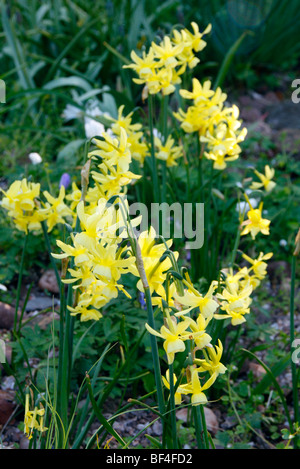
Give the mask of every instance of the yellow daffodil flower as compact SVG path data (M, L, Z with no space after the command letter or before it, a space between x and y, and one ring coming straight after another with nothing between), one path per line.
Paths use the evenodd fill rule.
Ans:
M269 230L270 220L262 218L263 201L262 201L257 209L253 209L247 196L245 194L245 197L249 205L250 209L247 213L248 219L242 222L241 226L245 226L241 233L241 236L245 235L250 233L252 238L255 239L256 235L260 232L265 235L269 235Z
M203 314L199 314L196 320L191 319L189 318L190 323L189 326L192 332L192 336L198 349L202 349L205 347L209 346L210 343L212 339L210 335L206 333L206 328L211 319L210 317L205 319L202 315ZM190 337L190 333L187 332L186 335L187 333Z
M246 321L244 316L250 313L250 309L249 307L252 301L250 297L253 290L252 286L248 284L242 288L237 288L232 285L228 285L223 289L221 293L216 294L217 298L221 300L220 307L221 310L225 311L225 314L220 313L214 315L214 319L222 319L231 318L231 324L235 326L242 323Z
M265 167L265 174L260 173L256 170L254 170L254 172L261 182L253 182L250 187L250 189L255 190L259 189L263 187L266 191L267 192L271 192L272 190L276 185L276 183L271 179L273 179L275 174L275 170L270 168L268 164Z
M180 385L179 385L176 390L174 396L175 401L175 405L180 405L182 400L181 394L182 395L184 392L185 394L184 389L181 388ZM168 369L166 372L166 377L162 376L162 379L163 383L167 389L170 389L170 373ZM175 386L177 382L177 378L175 374L173 374L173 384L175 388Z
M71 210L64 202L65 194L65 187L62 185L60 189L59 194L57 198L53 197L48 191L44 191L43 194L47 201L44 205L44 208L40 209L40 213L45 217L47 224L48 232L51 232L55 225L61 223L65 223L65 218L74 216Z
M207 397L203 391L207 390L212 386L216 379L216 374L211 375L209 379L202 385L201 385L197 368L191 368L191 379L190 383L180 386L181 391L187 394L191 394L191 401L192 405L196 405L203 404L207 403Z
M8 212L8 216L12 219L17 229L26 233L29 231L41 231L41 222L45 219L45 215L41 213L37 204L36 199L40 197L40 184L29 182L25 179L14 181L6 192L0 188L4 195L4 196L0 203L3 208Z
M267 273L267 263L263 261L268 260L273 256L273 253L270 253L264 254L261 252L258 257L257 259L251 259L248 255L244 254L241 256L253 266L248 270L253 270L254 273L256 277L260 280L264 279L266 277Z
M215 91L211 89L211 81L208 80L203 83L205 84L201 85L201 84L197 78L193 78L192 82L193 88L192 93L187 90L181 89L180 91L180 95L185 99L190 99L194 101L194 104L197 104L201 102L201 101L205 101L214 96L215 92Z
M24 428L24 434L30 439L32 438L34 429L40 432L43 432L47 430L47 427L44 427L44 420L45 410L40 403L39 410L36 406L33 411L29 411L29 393L26 393L25 402Z
M189 289L184 291L184 296L181 296L175 292L173 296L176 301L180 304L189 307L175 314L179 316L186 314L195 308L199 308L200 311L204 318L210 318L215 312L220 305L213 299L213 294L217 284L214 280L211 284L208 291L205 296L201 295L195 288L190 285Z
M75 211L77 206L81 199L82 193L80 189L78 188L76 183L74 182L72 182L72 193L67 195L66 196L66 200L71 201L70 208L73 211Z
M199 372L203 372L208 371L211 376L215 375L216 378L220 374L224 374L227 369L220 361L222 356L223 351L223 347L221 342L218 338L218 344L214 347L207 347L205 350L205 359L194 359L195 364L201 366L196 370Z
M163 346L167 355L168 364L172 364L174 360L175 353L185 351L185 346L184 341L187 337L183 334L189 326L190 322L189 319L183 320L178 323L176 317L168 315L166 319L166 325L161 326L160 332L157 332L146 323L146 329L152 334L165 340Z
M159 137L155 137L154 142L156 149L155 156L156 158L166 162L167 167L177 166L177 160L183 156L183 151L181 147L173 145L175 142L173 138L169 135L164 145Z

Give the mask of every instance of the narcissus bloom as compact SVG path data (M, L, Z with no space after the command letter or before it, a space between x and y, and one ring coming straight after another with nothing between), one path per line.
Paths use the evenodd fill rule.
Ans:
M258 257L257 259L251 259L248 255L244 254L241 256L253 266L248 270L253 270L254 273L256 277L260 280L264 279L266 277L267 273L267 263L263 261L268 260L273 256L273 253L270 253L264 254L261 252Z
M17 229L26 233L29 231L41 231L41 223L46 217L40 212L37 201L40 196L40 184L29 182L25 179L14 181L6 192L0 188L4 195L3 199L1 201L1 206L8 212L8 216L11 217Z
M34 410L32 411L29 410L29 393L26 393L25 402L24 428L24 434L30 439L32 438L34 429L40 432L43 432L47 430L47 427L44 427L44 420L45 410L40 403L40 408L34 407Z
M275 170L273 168L271 169L267 164L265 167L265 174L260 173L256 170L253 171L260 180L260 182L253 182L250 187L250 189L255 190L263 188L268 192L272 191L272 190L276 185L276 183L272 180L275 174Z
M154 137L154 144L156 149L155 156L156 158L166 162L167 167L177 166L177 160L183 156L183 151L182 147L174 145L175 141L170 134L164 144L159 137Z
M205 157L214 161L213 169L221 170L225 169L227 165L226 163L238 159L241 150L239 143L244 140L248 130L244 128L239 132L237 132L230 130L227 124L222 122L216 128L212 134L208 131L205 136L200 137L201 142L207 143L208 147L208 151L204 152Z
M263 219L262 216L263 203L262 201L257 209L253 209L247 196L245 196L250 207L250 209L247 213L248 219L242 222L241 226L245 226L241 233L241 236L245 235L250 233L252 238L255 239L256 235L260 232L265 235L269 235L269 226L271 222L267 219Z
M146 323L146 329L152 334L165 340L163 346L167 355L168 363L171 364L174 362L175 353L185 351L185 346L184 341L187 337L183 334L189 326L190 322L188 319L178 322L176 318L168 315L166 319L166 325L161 326L160 332L157 332Z
M119 136L121 132L121 128L125 129L127 136L127 141L130 146L130 150L132 158L138 161L143 165L145 157L150 155L149 154L148 146L144 139L144 135L142 131L142 124L138 123L132 123L133 112L130 112L126 117L123 113L124 109L124 104L118 108L118 119L109 118L112 122L111 129L114 135Z
M191 394L191 401L192 405L196 405L203 404L207 403L207 397L203 391L207 390L212 386L216 379L216 374L211 375L209 379L202 385L201 385L197 368L191 368L191 379L190 383L186 384L180 386L181 391L187 394Z
M200 366L197 369L198 372L203 372L208 371L211 376L215 375L216 378L220 374L224 374L227 369L220 361L222 356L223 351L223 347L221 342L218 338L218 344L214 347L210 347L206 348L205 353L205 359L194 359L194 363Z
M201 102L201 101L205 101L215 95L215 91L211 89L211 81L208 80L203 83L205 84L201 85L201 84L197 78L193 78L192 82L193 86L192 92L182 89L180 91L180 95L185 99L190 99L194 101L194 104L197 104Z
M160 92L164 95L169 95L175 91L175 85L181 83L180 75L184 73L187 66L191 69L195 67L200 60L194 54L204 48L206 44L202 39L202 36L210 31L210 24L203 33L200 33L197 24L193 22L192 25L193 32L183 28L181 31L173 30L173 36L166 35L159 44L153 42L147 53L145 50L140 58L133 50L131 53L132 64L123 66L126 68L132 68L137 74L139 78L132 78L135 83L144 85L143 97L146 98L150 94L156 94Z
M174 397L175 401L175 405L180 405L182 400L181 395L184 391L179 385L176 390L175 393ZM168 369L166 372L166 377L162 376L162 380L167 389L170 389L170 373ZM175 374L173 374L173 384L175 388L175 386L177 382L177 378Z
M167 248L163 243L157 243L156 240L157 237L155 229L151 226L149 230L141 233L138 239L147 279L150 289L152 295L155 291L160 297L165 298L165 291L163 284L167 275L167 271L173 266L169 257L167 257L161 262L161 258L167 249L171 247L173 241L171 240L166 241ZM140 276L135 265L131 265L129 268L132 274L136 276ZM142 281L140 279L137 284L137 288L141 291L144 292ZM178 252L173 252L174 257L178 259Z
M212 282L208 291L205 296L199 293L196 289L192 287L184 292L184 296L180 296L178 293L174 293L173 297L179 304L188 307L180 312L176 313L176 317L185 314L186 314L195 308L199 308L200 311L204 318L208 318L212 316L220 305L213 298L213 294L215 289L217 285L217 282Z
M224 314L220 313L214 315L214 319L222 319L231 318L231 324L235 326L242 323L246 321L244 316L250 313L250 309L249 307L252 301L250 296L253 289L251 285L249 284L241 288L236 287L232 284L226 286L221 293L217 293L216 295L219 300L221 300L220 309L224 311Z
M57 198L53 197L48 191L44 191L43 194L47 201L44 205L44 208L40 209L40 213L45 217L47 224L48 232L52 231L54 226L60 223L65 223L65 218L69 216L69 218L73 216L72 210L64 203L65 193L65 186L60 186L59 194Z
M205 347L209 346L210 343L212 339L210 335L206 333L206 328L209 322L210 322L210 318L205 319L202 315L203 314L199 314L196 320L191 319L189 318L190 322L189 326L193 334L192 335L193 339L198 349L202 349ZM191 334L187 332L186 334L187 334L191 335Z

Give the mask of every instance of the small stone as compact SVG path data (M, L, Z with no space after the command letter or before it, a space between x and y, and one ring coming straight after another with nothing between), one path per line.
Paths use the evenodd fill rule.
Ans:
M46 271L45 271L40 279L38 283L40 289L49 291L50 292L58 294L59 292L59 288L54 270L50 269Z
M262 365L259 364L254 362L250 362L249 364L249 368L253 373L253 375L257 378L259 378L266 374L266 372Z
M50 312L50 313L43 314L43 316L38 318L37 324L39 325L40 329L45 330L49 324L53 324L53 321L59 319L59 315L58 314L54 312Z
M157 436L161 436L163 432L163 430L162 425L160 421L156 421L152 426L152 434Z
M176 415L177 419L181 420L186 423L187 421L187 408L183 408L181 409L180 409L176 411Z
M24 437L21 437L19 444L19 448L22 449L28 449L29 447L29 440L26 436L22 436Z
M42 310L46 309L51 308L57 304L58 303L56 299L49 297L44 297L40 296L42 297L34 297L29 300L26 305L26 312L30 312L38 310Z
M1 302L0 303L0 328L5 329L12 329L14 323L15 313L15 307L12 306L8 304ZM18 316L20 315L20 311L18 311Z
M219 430L219 426L217 417L213 411L209 408L206 406L204 406L204 411L206 423L208 431L209 431L214 434ZM181 408L183 409L179 409L176 413L176 417L186 423L187 421L187 408Z
M10 391L14 390L15 386L15 380L14 376L10 375L12 376L5 376L2 380L1 385L1 389L5 391L12 390Z
M209 408L205 406L204 409L205 418L208 431L214 434L215 434L218 432L219 428L218 420L214 412Z
M0 390L0 425L4 425L10 418L14 410L16 405L14 401L14 392L10 391Z

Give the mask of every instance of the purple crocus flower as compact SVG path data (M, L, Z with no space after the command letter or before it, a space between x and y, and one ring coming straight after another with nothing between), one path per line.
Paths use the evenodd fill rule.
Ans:
M147 306L145 300L145 296L143 292L138 292L138 297L141 308L145 310L147 309Z
M60 189L62 185L63 187L64 185L65 189L67 189L71 183L71 178L69 174L67 173L63 173L60 180L59 187Z

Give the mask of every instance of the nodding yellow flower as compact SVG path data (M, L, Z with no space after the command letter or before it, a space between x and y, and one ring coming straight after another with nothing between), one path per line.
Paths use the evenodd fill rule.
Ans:
M66 200L71 201L70 208L73 211L75 211L77 206L81 199L82 193L82 192L78 187L76 183L77 182L72 182L72 193L67 195L66 196Z
M95 307L95 300L97 300L97 304L98 308L100 308L108 303L109 299L104 296L101 296L100 299L93 294L87 291L80 294L76 307L67 306L72 316L80 314L80 321L85 322L91 320L99 320L102 316L101 312Z
M208 291L205 296L201 294L191 285L189 285L187 290L185 290L184 295L180 296L178 293L174 293L173 298L180 304L189 307L175 314L176 316L180 316L186 314L195 308L199 308L200 312L204 318L211 318L219 306L219 304L213 298L213 294L215 289L217 285L217 281L213 281L210 286Z
M167 68L173 68L178 65L178 61L176 57L182 52L184 45L185 44L181 43L176 45L172 44L171 40L169 36L165 36L158 46L155 42L152 42L151 46L155 56L158 60L158 66L163 66Z
M41 432L47 431L47 427L44 427L44 420L45 410L40 403L40 408L34 407L34 410L32 411L29 410L29 393L26 393L25 402L24 428L24 433L30 440L32 437L35 429Z
M155 69L159 67L158 63L155 59L154 52L152 48L150 48L148 54L144 50L141 57L138 56L135 51L131 51L131 58L134 63L128 65L124 65L123 68L130 68L134 70L138 74L140 78L146 81L149 75L153 73Z
M213 385L215 381L217 376L216 374L212 374L208 380L202 385L201 385L197 368L191 366L191 381L187 384L181 385L180 388L181 392L185 394L191 394L191 401L192 405L196 405L203 404L207 403L207 397L203 391L207 390Z
M156 158L165 161L168 168L169 167L176 166L178 158L183 157L183 151L182 147L173 145L175 142L173 138L169 135L165 143L163 144L159 137L155 137L154 142L155 146L157 150L155 154Z
M189 318L190 323L189 326L192 332L192 337L195 342L197 349L202 349L205 347L209 346L210 343L212 339L210 335L206 333L206 328L211 319L211 317L209 317L205 319L202 315L203 314L199 314L196 320L191 319ZM187 332L185 333L190 336L191 336L191 334Z
M71 236L73 243L73 247L72 245L68 245L64 243L60 240L57 240L56 243L61 249L64 253L58 254L52 253L52 257L56 258L57 259L64 259L71 256L74 258L74 262L76 266L79 266L85 263L86 264L90 259L87 253L87 251L86 247L80 245L72 233Z
M224 272L226 276L226 285L234 285L234 288L241 288L249 284L252 286L253 290L259 286L260 282L259 277L258 279L256 275L250 275L253 273L246 267L242 267L244 268L240 268L234 275L232 269L229 270L229 272Z
M47 223L48 231L49 233L54 227L54 226L60 223L65 223L65 217L73 217L73 213L71 209L64 203L65 193L65 187L62 185L60 189L59 194L57 198L53 197L48 191L44 191L43 194L47 201L44 205L44 208L42 208L38 211L45 217Z
M263 280L266 277L267 273L267 263L263 261L268 260L273 256L273 253L269 252L271 253L263 254L261 251L257 259L251 259L248 255L244 254L241 256L246 260L253 266L248 270L251 271L252 269L255 275L259 280Z
M214 161L213 169L222 170L226 168L226 163L238 159L241 149L239 143L244 140L248 130L244 128L239 132L237 133L229 128L228 124L222 122L217 125L212 135L209 130L205 136L200 136L200 141L208 144L208 151L204 152L205 157Z
M186 42L190 42L191 44L192 49L196 52L203 50L206 45L206 43L202 38L202 37L210 32L211 32L212 27L210 23L208 25L202 33L200 33L198 25L194 22L191 23L191 24L193 31L193 33L188 30L189 29L184 29L185 36L185 40Z
M276 185L276 183L272 180L275 174L275 170L273 168L271 169L267 164L265 167L265 174L260 173L256 170L254 170L254 172L261 182L253 182L250 187L250 189L255 190L262 188L262 187L268 192L272 191L272 190Z
M180 385L176 389L174 397L175 401L175 405L180 405L182 400L182 399L181 395L184 393L184 389L181 388ZM167 389L170 389L170 373L168 369L166 372L166 377L162 376L162 380ZM173 374L173 384L175 388L175 386L177 382L177 378L175 374Z
M166 35L158 45L154 41L146 54L145 50L140 58L133 50L131 53L131 58L134 63L124 66L124 68L132 68L137 74L139 78L133 78L133 81L138 84L144 84L143 98L146 98L149 94L155 94L160 92L164 95L169 95L175 91L175 85L182 82L180 77L185 71L188 65L190 69L195 67L200 60L193 53L198 52L204 48L206 44L202 39L202 36L210 31L210 24L203 33L200 33L197 23L192 23L193 32L183 28L180 32L175 30L172 37Z
M181 52L176 56L181 66L179 73L181 74L185 72L187 66L192 70L201 60L195 56L194 52L200 52L206 46L206 42L202 38L202 36L210 32L211 28L211 25L208 25L206 29L200 34L198 25L194 22L190 23L194 32L191 32L187 29L183 29L179 31L173 29L173 35L172 40L174 44L182 44L183 46L182 52Z
M114 135L118 135L119 136L121 132L120 128L124 128L127 134L140 131L142 128L142 124L138 123L134 124L132 124L132 117L134 113L130 112L128 115L124 116L123 113L125 106L126 105L121 105L118 109L118 117L117 119L113 119L110 115L108 119L112 121L111 129Z
M219 88L211 93L210 87L211 83L207 81L201 86L198 80L193 80L193 91L181 90L180 94L187 99L193 99L193 104L187 108L186 113L181 109L174 113L175 118L181 122L182 129L187 133L198 132L200 136L204 136L205 137L208 131L212 134L216 125L222 120L228 119L228 110L223 110L223 104L226 99L227 95Z
M247 214L248 219L242 222L241 226L245 226L241 233L241 236L245 235L250 233L252 238L255 239L256 235L260 232L265 235L269 235L269 226L271 222L267 219L263 219L262 216L263 203L262 201L257 209L253 209L250 202L246 194L244 194L250 208Z
M223 289L221 293L217 293L216 296L220 301L220 309L226 313L224 314L220 313L214 315L214 319L231 319L231 324L235 326L242 323L246 321L244 316L250 313L250 309L249 307L252 301L250 296L254 288L249 283L244 286L239 288L233 284L227 285Z
M205 101L215 95L215 91L211 89L211 81L208 80L203 83L205 84L201 85L201 84L197 78L193 78L192 82L193 88L192 93L187 90L181 89L179 92L181 96L185 99L192 99L194 102L194 104L197 104L201 102L201 101Z
M39 209L36 200L40 195L40 184L29 182L24 178L13 182L7 191L0 188L4 195L4 196L0 203L3 208L8 212L8 216L12 219L17 229L26 233L29 231L41 231L41 223L45 218Z
M120 131L118 136L111 136L108 132L104 132L102 136L103 140L95 139L95 144L98 149L92 150L89 154L89 158L102 157L103 162L107 164L109 169L115 166L114 170L119 172L124 173L128 171L131 160L130 146L128 142L128 138L127 133L124 127L120 127Z
M185 345L184 340L188 338L184 333L189 326L190 322L189 319L183 320L178 323L176 318L168 314L165 320L166 324L161 327L160 332L157 332L146 323L145 326L148 331L152 334L165 340L163 346L167 355L168 364L172 364L174 360L175 353L185 351Z
M111 130L115 135L119 136L121 132L121 128L124 128L127 133L127 141L130 146L130 150L132 158L138 161L143 164L146 156L149 156L149 152L148 147L146 143L143 139L142 125L138 123L132 125L132 121L133 111L126 116L123 115L124 105L121 105L118 110L118 118L116 119L110 118L113 122L111 126Z
M221 342L218 338L218 344L214 347L207 347L204 352L205 359L194 359L194 364L201 366L196 370L199 372L203 372L208 371L211 376L215 375L216 378L219 374L224 374L227 369L220 361L222 356L223 351L223 347Z
M160 260L166 249L171 247L173 241L171 240L166 241L167 248L164 243L156 243L156 239L157 237L155 229L151 226L149 230L141 233L138 239L147 279L151 293L152 295L155 291L160 297L164 298L165 292L163 285L167 275L167 271L173 266L169 257L167 257L162 261ZM136 267L132 264L129 268L132 274L136 276L140 276ZM137 284L137 288L142 292L144 292L142 281L140 279ZM178 259L178 252L173 252L174 257Z

